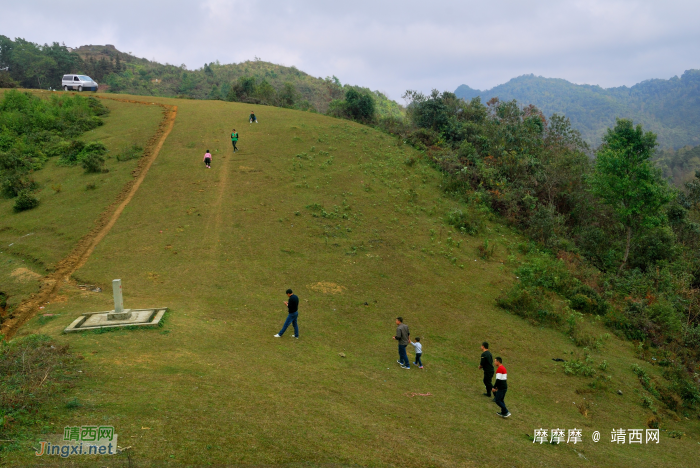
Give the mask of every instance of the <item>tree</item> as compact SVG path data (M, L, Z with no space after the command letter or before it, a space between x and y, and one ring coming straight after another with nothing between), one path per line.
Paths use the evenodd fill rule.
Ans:
M268 81L264 79L257 85L256 89L255 96L259 99L262 104L274 105L274 103L276 92L274 88Z
M345 100L347 104L347 111L352 119L362 122L368 122L374 119L375 111L375 102L371 95L366 92L361 92L353 88L351 88L346 91Z
M589 178L590 190L606 204L612 208L619 222L624 226L626 234L625 253L618 272L627 264L633 232L638 229L658 226L665 221L663 207L672 200L673 195L658 169L652 165L651 158L657 143L655 134L651 132L643 132L641 125L633 126L633 121L626 119L618 119L614 128L608 130L603 139L603 144L597 153L594 170Z
M289 82L285 82L283 87L280 91L278 97L281 107L294 108L295 104L299 97L299 94L293 84Z

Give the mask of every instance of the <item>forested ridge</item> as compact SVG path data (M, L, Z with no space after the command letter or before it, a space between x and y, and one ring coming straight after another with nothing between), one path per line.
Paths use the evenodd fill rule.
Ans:
M400 106L380 92L357 86L342 84L337 77L316 78L298 69L274 64L257 59L235 64L208 63L195 70L189 70L183 65L162 64L119 51L113 46L90 45L72 49L58 43L39 45L17 37L14 41L0 34L0 87L47 88L60 89L63 73L88 74L100 84L100 91L154 96L225 100L278 106L327 113L333 100L342 100L349 89L371 96L375 103L376 112L381 115L400 115L402 111Z
M652 79L641 82L631 87L624 86L605 89L599 86L574 84L565 80L531 75L523 75L488 90L477 90L465 85L459 86L455 92L456 96L469 100L479 95L484 103L495 96L502 101L516 100L521 103L535 105L547 115L556 113L566 115L571 121L573 127L580 131L584 140L594 147L600 144L607 128L614 126L616 118L628 118L640 123L647 129L658 135L659 148L666 149L700 145L700 70L691 69L684 72L682 76L669 79Z

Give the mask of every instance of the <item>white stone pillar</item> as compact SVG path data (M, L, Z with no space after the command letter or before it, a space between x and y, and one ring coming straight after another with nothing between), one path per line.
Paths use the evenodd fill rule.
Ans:
M112 284L113 284L114 309L114 313L118 314L123 312L124 309L123 304L122 287L121 283L121 279L114 279Z

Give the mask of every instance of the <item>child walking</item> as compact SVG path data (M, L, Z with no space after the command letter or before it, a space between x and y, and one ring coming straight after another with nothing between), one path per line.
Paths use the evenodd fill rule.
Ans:
M203 160L206 166L206 168L211 168L212 155L210 153L208 149L207 149L205 154Z
M421 362L422 350L422 345L420 342L420 337L416 337L415 342L410 340L410 337L409 340L410 344L414 347L415 353L415 361L413 364L418 366L421 370L423 368L422 361Z
M231 138L234 152L237 152L237 146L236 146L238 139L238 134L235 129L232 129Z

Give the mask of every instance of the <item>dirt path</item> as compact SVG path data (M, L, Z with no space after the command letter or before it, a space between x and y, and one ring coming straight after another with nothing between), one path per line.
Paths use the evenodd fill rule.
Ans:
M158 105L164 109L164 115L156 132L148 142L144 150L144 154L139 163L131 174L135 177L124 186L113 203L106 208L97 220L93 229L82 238L70 254L56 265L55 271L42 279L39 293L22 302L13 312L12 317L5 320L0 329L0 333L7 340L11 339L21 326L33 317L37 312L42 304L49 301L59 290L62 282L67 284L71 275L85 263L99 242L104 238L114 225L126 206L131 200L140 186L173 127L177 113L177 106L171 106L163 104L104 96L96 96L102 99L145 105Z

